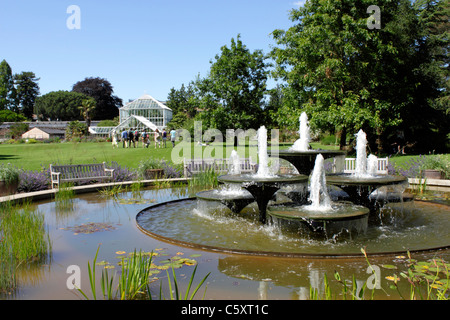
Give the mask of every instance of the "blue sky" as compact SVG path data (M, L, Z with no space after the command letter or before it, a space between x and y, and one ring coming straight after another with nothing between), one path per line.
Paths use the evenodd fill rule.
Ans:
M28 0L10 1L2 0L0 15L0 61L4 59L9 63L14 73L33 71L39 79L41 94L59 90L71 90L73 84L87 77L102 77L110 81L116 94L126 102L147 93L160 100L165 100L172 86L177 89L195 79L198 74L205 76L210 68L210 62L220 51L221 46L230 44L231 39L241 33L241 40L250 50L261 49L267 54L275 43L269 33L276 29L287 29L291 24L288 15L291 8L297 8L301 2L294 0L130 0L88 0L62 0L44 1ZM71 4L80 8L80 29L68 29L66 22L73 14L66 11Z

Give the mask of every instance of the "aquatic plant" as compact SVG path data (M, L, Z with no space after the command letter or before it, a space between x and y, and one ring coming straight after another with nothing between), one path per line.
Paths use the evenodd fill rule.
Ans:
M57 192L55 194L55 205L57 209L62 210L68 210L73 209L73 202L75 195L75 193L73 189L74 184L72 183L62 183L59 188Z
M214 188L218 186L218 174L213 170L215 169L209 169L194 175L193 176L191 180L189 180L189 187L195 189L193 190L200 189L210 189Z
M31 208L30 204L15 205L8 201L0 204L0 291L13 292L17 286L16 275L19 265L25 266L29 261L45 261L50 256L51 248L51 243L48 231L45 226L44 217L41 213Z
M151 275L172 268L173 280L168 276L168 282L171 299L183 299L175 273L174 269L182 267L184 265L196 265L196 261L189 258L182 258L178 256L159 262L163 265L156 265L153 261L153 257L159 255L159 253L153 252L134 251L126 256L122 256L119 265L121 269L119 276L109 274L110 265L106 262L97 263L97 260L100 247L98 248L92 264L88 263L88 271L91 293L94 300L97 300L97 288L98 282L96 266L101 265L105 266L101 273L100 283L101 292L104 299L112 300L113 299L129 300L142 299L152 299L150 288L150 284L156 280L156 278L151 278ZM206 275L194 289L191 294L191 290L196 272L197 268L195 267L190 279L184 298L185 299L193 299L198 291L206 280L210 273ZM162 282L159 289L159 299L165 299L162 290ZM79 288L77 289L85 299L89 299L86 293ZM125 251L118 251L116 254L124 255ZM175 289L175 296L172 292L172 284Z
M392 282L390 288L397 291L397 292L402 299L406 299L402 293L399 286L400 281L407 281L410 287L409 298L411 300L449 300L450 282L450 264L439 258L434 258L427 261L418 261L412 258L410 252L408 252L408 259L405 261L408 268L385 278ZM397 269L397 267L393 267L392 269Z

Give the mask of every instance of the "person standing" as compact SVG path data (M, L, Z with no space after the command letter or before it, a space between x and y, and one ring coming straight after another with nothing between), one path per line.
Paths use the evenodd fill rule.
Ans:
M133 130L131 127L128 132L128 140L129 146L127 147L131 148L131 143L133 143L133 147L135 147L134 137Z
M175 147L176 134L176 130L172 128L172 130L170 131L172 146Z
M163 147L166 148L167 133L165 129L163 129L162 136L163 143Z
M159 147L160 148L161 148L160 133L158 129L156 129L155 132L154 140L155 142L155 147L156 149L158 143Z
M136 145L137 149L139 147L139 143L140 133L138 129L136 129L134 133L134 138Z
M128 147L127 143L128 137L128 133L126 129L125 128L121 134L121 136L123 144L123 148L124 148Z

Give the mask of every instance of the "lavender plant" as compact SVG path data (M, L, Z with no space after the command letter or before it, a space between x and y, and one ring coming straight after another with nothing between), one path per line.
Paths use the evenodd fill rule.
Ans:
M50 185L50 172L49 168L44 168L43 166L42 170L30 171L21 169L19 173L19 181L18 192L29 192L40 191L49 189Z

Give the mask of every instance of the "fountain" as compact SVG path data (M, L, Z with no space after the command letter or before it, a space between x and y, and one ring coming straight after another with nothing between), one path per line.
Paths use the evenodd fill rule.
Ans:
M292 232L305 236L316 238L320 237L323 238L343 238L344 235L352 237L365 232L367 228L369 209L359 206L343 202L335 203L332 202L327 189L323 155L319 154L316 158L314 169L311 176L310 183L309 204L303 205L299 205L295 203L281 204L276 204L268 207L267 212L272 218L275 224L285 231Z
M259 164L257 173L255 174L231 175L233 174L223 175L218 177L218 182L229 184L239 184L253 196L258 205L259 213L259 221L264 224L266 223L266 210L269 202L277 191L284 186L291 184L303 184L307 182L309 176L303 175L276 175L270 172L268 164L267 141L267 130L263 125L258 131L258 150Z
M372 218L376 217L378 211L376 201L373 201L372 193L381 187L390 186L403 186L403 192L406 188L407 178L403 176L381 175L376 175L377 163L377 157L373 155L367 156L367 141L365 132L361 130L357 133L356 148L356 164L354 173L343 173L331 174L327 176L327 183L338 187L348 194L349 200L356 204L369 208L371 213Z
M290 252L303 252L310 249L310 243L306 244L308 240L318 241L311 250L319 250L324 243L348 242L347 248L352 248L359 239L370 243L379 241L373 230L380 226L381 219L372 219L373 215L380 216L390 211L379 204L374 206L373 194L382 194L380 187L397 186L402 189L407 178L394 176L377 174L377 158L373 155L366 156L367 141L365 133L361 130L357 136L357 157L358 169L353 173L345 173L325 174L324 159L332 157L345 157L345 153L340 151L312 150L306 147L309 135L306 115L301 115L300 143L280 154L280 158L290 161L300 173L291 175L274 173L270 168L267 147L267 132L263 126L258 131L258 150L259 166L257 172L252 174L241 174L237 168L238 156L234 151L230 158L231 165L228 174L219 176L218 180L221 184L219 188L198 193L195 199L225 204L232 213L213 205L205 208L205 212L191 198L183 211L188 215L193 214L212 223L210 227L204 226L201 233L193 235L201 243L201 248L212 250L238 251L243 250L253 254L263 247L263 252L273 251L269 248L286 248ZM180 206L178 202L171 205L159 204L149 211L157 217L159 211L176 213ZM340 187L348 196L348 202L331 197L327 187ZM286 194L300 190L305 196L297 202ZM163 232L153 222L149 222L156 231L149 231L153 235ZM144 221L145 212L139 215L139 220ZM183 234L179 236L184 239L187 228L183 228ZM305 191L309 179L309 192ZM378 221L378 225L370 222ZM181 240L184 245L187 240Z
M280 150L277 155L280 158L288 161L295 167L300 174L309 175L313 169L317 154L320 154L324 157L324 159L336 157L345 157L345 152L342 151L328 150L311 149L309 145L310 139L310 133L307 116L305 112L303 112L300 117L300 127L299 131L300 137L294 144L292 147L286 150Z
M204 201L212 201L219 202L223 204L228 207L231 211L235 213L239 213L244 208L251 203L255 201L253 197L249 192L242 188L240 184L234 183L230 183L221 186L221 188L212 190L203 191L196 194L197 198ZM232 150L230 157L230 165L229 174L235 176L239 176L241 172L239 156L235 150Z
M290 150L297 151L306 151L310 149L309 144L310 140L310 136L308 120L307 113L303 112L300 117L299 120L300 124L299 131L300 139L296 140L292 147L291 146Z

